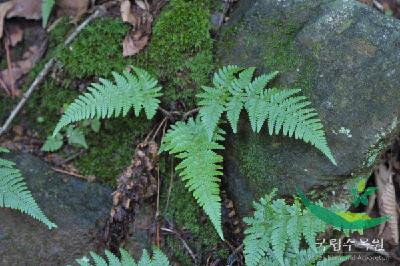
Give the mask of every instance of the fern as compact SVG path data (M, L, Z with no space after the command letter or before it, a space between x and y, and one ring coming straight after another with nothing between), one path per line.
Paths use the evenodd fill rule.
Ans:
M162 94L160 93L161 87L157 86L157 81L153 78L145 71L141 69L133 67L135 75L126 71L123 72L123 75L113 72L112 74L115 80L115 84L108 80L104 79L100 79L100 83L92 83L87 92L82 95L72 103L70 104L58 123L53 133L53 137L65 126L75 122L87 119L100 118L106 118L122 116L126 116L129 110L134 109L135 116L139 116L141 110L144 109L147 118L150 119L154 116L160 102L159 98Z
M42 0L42 7L41 5L42 13L42 24L43 28L45 28L48 22L49 17L55 2L55 0Z
M150 257L145 249L143 252L141 259L136 263L134 259L131 257L127 251L121 248L120 251L121 255L121 259L117 258L114 254L107 250L105 252L108 262L94 252L89 252L94 261L96 266L169 266L170 264L167 257L159 250L157 249L154 250L153 258ZM91 266L90 260L86 257L76 260L79 265L84 266Z
M0 158L0 207L4 207L18 210L29 215L34 218L44 223L49 229L58 227L48 219L43 213L35 201L27 187L25 182L19 170L15 168L15 163L11 161L4 159ZM7 149L3 148L0 151L3 152L9 152Z
M317 234L326 230L326 224L319 220L314 218L312 214L306 209L302 209L297 198L293 205L287 205L283 199L272 200L276 194L276 190L273 190L270 194L260 199L260 203L254 203L255 211L254 216L244 219L245 223L250 227L245 230L246 236L244 240L244 250L246 265L250 266L263 265L314 265L324 255L323 247L316 248L315 239ZM340 265L340 263L348 259L348 257L335 257L335 259L325 260L320 262L328 265ZM300 244L303 238L308 245L308 249L300 249Z
M41 149L42 151L49 152L53 152L61 148L64 142L63 140L63 136L60 134L58 133L54 136L48 136L46 140Z
M265 89L268 83L277 76L278 72L274 72L262 75L253 79L255 68L251 68L243 69L237 66L227 66L214 73L213 82L214 87L202 87L203 92L197 95L200 99L199 101L200 109L199 113L210 137L211 137L224 111L234 133L237 133L237 126L241 112L244 108L248 114L252 130L258 133L263 126L265 121L268 121L269 131L269 135L282 133L287 136L302 140L316 147L336 165L336 162L328 146L322 124L315 110L310 107L310 103L305 96L296 96L300 91L300 89Z
M199 119L194 120L190 118L187 123L181 122L177 122L165 135L160 151L168 151L172 154L176 154L177 157L182 160L176 167L176 170L181 170L180 174L183 180L186 181L186 187L193 192L194 197L209 217L220 237L223 239L223 235L221 227L221 211L219 189L220 177L222 174L222 167L220 164L223 160L222 156L217 154L215 150L225 149L224 147L216 142L224 140L223 136L224 132L220 129L215 130L213 137L210 141L206 130Z

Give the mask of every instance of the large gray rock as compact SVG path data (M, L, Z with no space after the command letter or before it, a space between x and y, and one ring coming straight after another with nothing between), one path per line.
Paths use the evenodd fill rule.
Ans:
M99 243L98 232L101 228L102 220L108 216L111 208L111 196L112 190L108 187L95 183L90 183L68 176L56 173L45 163L38 158L27 154L11 154L8 158L17 163L17 167L21 170L34 197L46 215L57 224L58 228L50 230L44 225L28 216L16 211L0 208L0 265L64 265L73 263L76 258L80 258L92 251L96 251ZM148 248L148 240L142 230L137 230L131 238L128 250L136 257L140 256L143 248ZM144 220L139 217L138 222Z
M311 99L312 105L316 108L325 127L329 144L339 166L335 166L316 149L302 142L279 136L268 137L266 127L258 135L251 132L247 117L243 116L238 134L228 136L225 157L225 169L227 176L228 190L238 206L239 213L246 214L249 210L251 202L268 192L276 186L281 194L294 194L296 184L306 190L322 188L345 191L348 186L342 184L353 176L369 174L379 153L393 138L399 132L400 94L400 21L383 15L369 7L352 0L323 1L319 0L267 0L247 1L235 15L231 24L225 28L218 46L217 52L221 65L236 64L243 66L256 66L259 72L278 70L282 73L274 85L285 87L299 87L303 89L302 93Z

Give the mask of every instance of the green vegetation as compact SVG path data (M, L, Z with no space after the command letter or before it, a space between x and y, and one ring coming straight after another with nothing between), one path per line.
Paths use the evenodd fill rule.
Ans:
M326 246L317 247L315 240L317 234L323 232L327 229L327 225L320 220L315 218L307 209L302 209L298 199L295 200L293 205L289 205L282 199L272 200L276 195L275 188L271 193L260 199L260 203L254 203L255 212L253 217L243 219L248 226L245 232L246 236L244 240L244 250L246 265L250 266L267 265L283 265L287 266L304 265L339 265L350 258L347 256L341 256L329 257L322 260ZM301 249L301 241L304 239L308 246L308 249Z
M172 188L168 209L166 209L165 217L176 223L177 228L187 233L185 235L189 245L195 253L204 256L218 250L216 257L224 259L229 255L228 251L224 246L220 247L221 241L213 226L209 220L201 219L201 217L205 217L204 213L198 206L191 193L185 187L183 181L175 177ZM174 259L182 265L185 266L189 266L193 265L192 258L186 253L182 247L182 243L174 236L168 235L165 240L170 254L174 254ZM170 176L166 175L162 177L164 181L163 186L161 210L166 206L169 182Z
M89 252L94 261L96 266L169 266L170 264L167 257L158 249L154 249L152 258L151 259L146 250L144 250L141 259L136 263L132 256L125 250L121 248L120 251L121 255L121 259L117 258L114 254L107 250L105 252L108 262L94 252ZM76 260L80 266L91 266L90 260L86 257Z
M34 218L47 225L49 229L58 227L46 217L40 208L37 204L32 195L28 189L25 181L22 176L21 172L15 168L15 163L6 159L0 158L0 207L4 207L13 209L18 210L29 215ZM9 152L6 148L0 147L0 152Z

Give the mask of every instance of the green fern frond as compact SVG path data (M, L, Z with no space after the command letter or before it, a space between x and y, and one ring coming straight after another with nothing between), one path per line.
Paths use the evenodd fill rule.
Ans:
M143 252L141 259L136 263L132 256L130 256L128 252L120 247L121 259L115 256L114 254L107 250L105 252L106 258L107 256L107 261L100 256L93 252L89 252L94 262L94 266L169 266L170 264L168 258L158 249L154 249L153 254L153 258L150 257L145 249ZM81 266L91 266L93 265L87 257L84 257L75 261Z
M317 234L326 230L327 225L317 219L306 209L302 209L299 200L295 199L294 205L289 205L282 199L273 200L276 194L276 190L273 190L270 194L260 199L260 203L254 203L255 211L253 217L247 217L244 220L248 227L245 231L244 248L245 261L247 266L276 265L294 266L295 265L313 265L325 255L323 249L316 247L315 238ZM308 246L308 249L300 249L300 242L304 239Z
M11 161L4 159L0 159L0 207L4 207L13 209L18 210L29 215L47 225L49 229L58 227L48 219L43 213L35 201L27 187L22 175L19 170L15 168L15 164Z
M42 27L44 28L47 26L48 20L50 16L52 9L55 3L55 0L42 0L41 11L42 9Z
M224 132L219 128L214 132L213 139L209 140L207 131L199 119L194 120L190 118L187 123L179 122L172 126L165 136L160 151L167 151L172 154L176 154L177 158L181 159L181 162L177 165L176 170L180 171L181 178L186 182L186 186L193 194L198 203L209 217L220 237L223 239L223 235L221 227L221 220L220 191L219 186L222 169L221 163L223 160L222 156L216 153L215 150L220 150L225 148L217 142L222 141Z
M161 87L157 86L157 80L153 78L145 71L141 69L133 67L135 74L124 71L123 75L113 72L115 84L108 80L104 79L99 79L100 83L92 83L87 92L80 96L70 104L58 123L53 133L53 137L65 126L75 122L87 119L100 118L106 118L122 116L126 116L129 110L134 109L135 116L139 116L141 110L144 109L147 118L150 119L155 115L160 102L159 97L163 94L160 93Z
M277 88L266 89L267 84L278 75L277 71L268 74L264 74L253 79L255 68L248 68L243 70L239 67L235 66L227 66L218 71L214 76L213 81L214 87L202 87L203 91L197 95L200 107L199 114L207 131L210 139L224 111L234 133L237 133L237 126L241 111L245 109L249 117L251 127L254 132L260 132L265 122L268 121L269 135L282 133L287 136L302 140L307 143L309 143L318 149L336 165L336 162L328 146L322 124L315 110L310 107L310 103L305 96L296 96L300 91L300 89L275 89Z
M54 136L48 136L45 142L41 148L42 151L49 152L53 152L61 148L64 142L63 140L63 136L59 133Z

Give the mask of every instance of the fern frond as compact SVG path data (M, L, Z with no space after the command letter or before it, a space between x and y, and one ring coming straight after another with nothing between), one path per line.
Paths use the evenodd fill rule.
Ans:
M278 75L277 71L261 75L253 79L253 76L255 68L248 68L243 70L239 67L235 66L227 66L218 71L214 76L213 81L214 87L202 87L203 91L196 96L200 98L198 105L200 106L199 114L206 129L210 139L224 111L234 133L237 133L237 126L242 109L245 109L249 117L251 127L254 132L260 132L265 122L268 121L269 135L282 133L287 136L294 137L312 145L318 149L336 165L336 162L328 146L322 124L315 110L310 107L310 103L305 96L296 96L300 91L300 89L266 89L267 84Z
M313 214L302 208L298 199L291 205L286 204L283 199L279 199L273 200L277 190L273 190L270 194L260 199L260 203L254 203L255 211L253 217L247 217L244 220L248 227L245 231L244 248L245 261L247 266L276 265L294 266L301 265L314 265L324 255L324 251L321 247L317 248L315 242L316 234L325 231L327 227L324 223L314 218ZM300 250L300 243L304 238L309 248Z
M47 26L48 20L50 16L52 9L55 3L55 0L42 0L41 11L42 9L42 27L44 28Z
M115 256L114 254L107 250L105 252L107 259L107 261L100 256L93 252L89 252L94 262L94 266L169 266L170 264L167 257L163 254L160 250L156 249L153 250L153 258L150 258L146 250L144 250L141 258L137 264L131 255L130 257L128 252L120 247L121 259ZM75 261L82 266L92 266L89 259L86 257L84 257Z
M135 116L139 116L141 110L144 109L147 118L150 119L155 115L160 102L159 97L163 94L160 93L161 87L157 86L157 81L153 78L145 71L141 69L133 67L135 74L124 71L123 75L113 72L115 84L108 80L104 79L99 79L100 83L92 83L87 92L80 96L70 104L58 123L53 133L53 137L65 126L75 122L87 119L100 118L106 118L122 116L126 116L129 110L134 109Z
M181 122L176 122L166 134L163 140L161 151L167 151L172 154L176 154L177 158L181 159L181 162L177 165L176 170L180 171L181 178L186 182L186 186L193 194L198 203L209 217L220 237L223 239L223 235L221 227L221 220L220 191L219 186L222 169L221 163L223 160L222 156L216 153L215 150L220 150L225 148L217 142L222 141L224 132L218 128L210 142L207 131L199 119L194 120L190 118L187 123Z
M32 195L28 189L26 184L19 170L15 168L15 164L8 160L0 159L0 207L4 207L13 209L18 210L29 215L47 225L49 229L58 227L48 219L43 213L35 201Z

